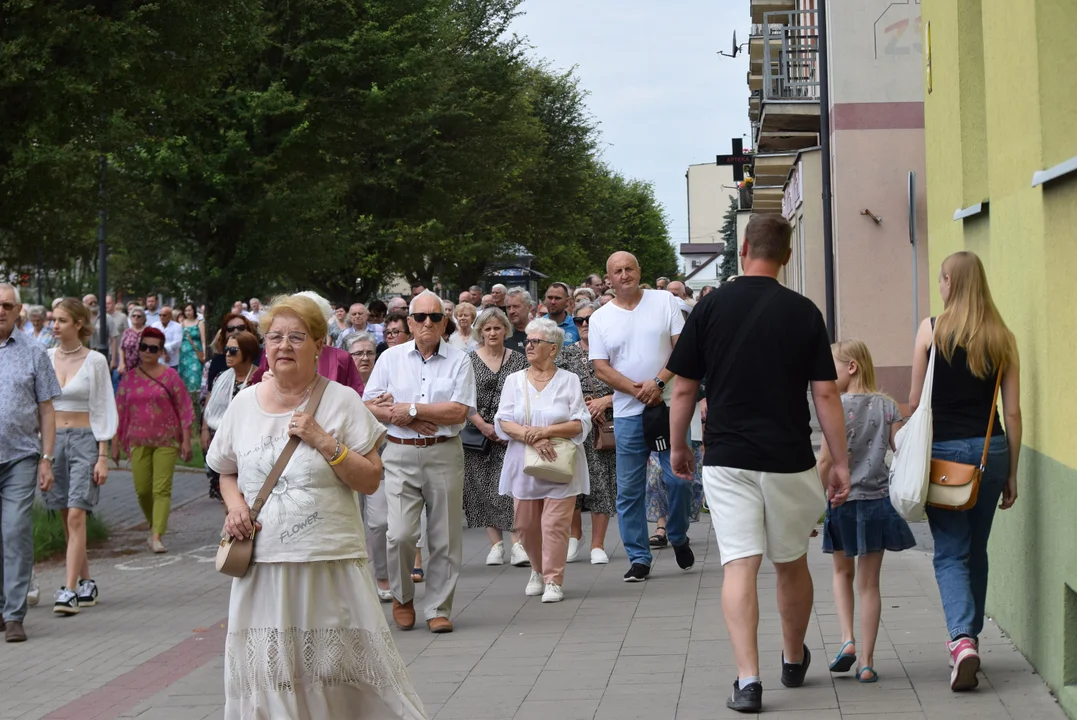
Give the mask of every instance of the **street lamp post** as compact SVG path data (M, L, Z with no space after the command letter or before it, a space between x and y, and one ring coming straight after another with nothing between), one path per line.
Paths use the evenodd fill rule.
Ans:
M106 157L103 155L99 157L99 223L98 230L99 308L99 329L101 340L100 347L109 348L108 316L105 307L105 297L107 293L107 259L106 236L106 188L105 183L107 163Z

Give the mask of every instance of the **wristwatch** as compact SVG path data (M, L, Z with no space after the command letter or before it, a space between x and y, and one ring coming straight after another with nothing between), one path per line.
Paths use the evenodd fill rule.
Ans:
M415 403L412 403L409 408L409 416L413 418L417 417L417 408Z
M55 456L43 453L42 453L40 457L41 460L45 460L51 464L55 462Z
M666 386L666 383L656 376L654 379L654 381L660 390L664 390Z

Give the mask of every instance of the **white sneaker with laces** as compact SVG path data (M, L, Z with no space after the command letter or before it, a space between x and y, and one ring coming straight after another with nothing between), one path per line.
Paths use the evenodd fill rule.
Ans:
M596 565L603 565L609 563L609 558L606 552L601 548L595 548L591 550L591 564Z
M40 587L36 577L36 572L32 572L32 575L30 584L30 588L27 595L27 602L30 607L34 607L37 606L40 600Z
M575 562L578 558L580 545L580 540L570 536L568 546L566 562L571 563Z
M544 586L544 581L541 575L532 570L530 574L530 577L525 589L525 595L529 597L538 596L543 594Z
M391 590L377 588L377 593L379 600L383 603L387 603L391 602L393 598Z
M505 561L504 558L504 543L500 541L492 545L486 560L486 565L489 566L503 565Z
M553 583L547 583L545 586L545 591L542 596L541 603L552 603L561 602L564 598L564 594L561 586Z
M75 592L63 586L55 595L54 613L62 615L69 615L78 614L80 610L78 598Z
M512 565L517 567L528 566L531 564L529 559L521 543L517 542L512 545L511 552L510 561Z

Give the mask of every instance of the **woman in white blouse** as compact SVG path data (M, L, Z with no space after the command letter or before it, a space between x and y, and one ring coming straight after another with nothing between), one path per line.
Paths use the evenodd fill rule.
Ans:
M235 537L254 537L254 560L246 575L232 581L225 652L226 719L263 717L301 719L360 717L369 720L413 720L427 717L389 631L371 576L355 492L371 495L380 483L382 467L378 451L386 432L353 390L330 380L314 416L305 411L327 334L327 321L318 305L306 296L294 295L276 299L261 319L271 377L238 392L225 412L207 458L208 465L221 474L220 489L228 510L223 532ZM302 440L253 525L249 508L291 435Z
M570 527L577 495L590 493L589 473L583 444L591 430L591 418L583 397L580 381L575 374L555 367L553 363L564 341L564 332L550 319L535 319L527 325L526 355L531 368L510 375L505 381L495 422L498 435L509 443L500 478L500 493L515 498L515 524L532 565L532 572L524 593L529 596L542 595L542 603L563 601L563 586ZM525 473L526 446L531 446L544 460L553 460L558 453L552 442L554 438L569 438L576 447L573 479L563 484L537 478Z
M460 303L454 308L453 317L456 323L456 331L449 339L450 345L466 352L473 351L479 347L479 342L472 337L472 328L477 316L477 311L474 305L467 303Z
M117 432L118 418L108 361L103 354L89 350L84 344L94 331L89 310L79 299L66 298L54 308L53 332L58 345L47 351L62 389L62 395L53 401L56 420L56 436L53 486L44 495L47 509L59 511L64 521L67 540L66 565L66 582L56 594L54 613L71 616L98 602L98 587L91 577L86 549L86 516L97 504L101 485L107 480L109 442Z

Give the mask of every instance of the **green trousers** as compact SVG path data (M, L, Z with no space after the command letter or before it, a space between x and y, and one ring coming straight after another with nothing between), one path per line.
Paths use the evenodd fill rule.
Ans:
M154 534L164 535L166 531L170 512L173 475L178 455L177 449L173 447L132 447L131 452L131 466L136 494L143 513Z

